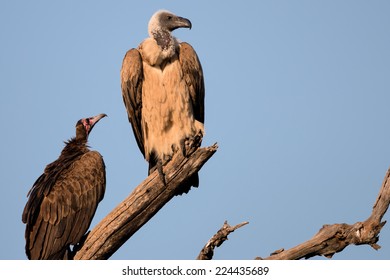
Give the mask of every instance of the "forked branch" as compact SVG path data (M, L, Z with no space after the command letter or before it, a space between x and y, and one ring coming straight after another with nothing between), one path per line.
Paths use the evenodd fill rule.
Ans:
M226 220L220 230L214 235L202 249L197 258L197 260L211 260L214 254L214 251L215 247L219 247L222 243L228 239L228 235L232 232L241 227L249 223L250 222L243 222L235 226L230 226Z

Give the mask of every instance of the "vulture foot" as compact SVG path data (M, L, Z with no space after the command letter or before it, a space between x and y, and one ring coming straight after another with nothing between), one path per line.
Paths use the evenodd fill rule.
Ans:
M73 260L76 254L83 246L90 232L89 230L88 232L83 235L78 243L74 245L72 249L69 247L68 246L67 251L64 257L64 260Z
M203 135L199 130L199 133L194 136L187 138L184 139L180 141L182 153L184 157L188 157L197 150L200 146L202 141Z

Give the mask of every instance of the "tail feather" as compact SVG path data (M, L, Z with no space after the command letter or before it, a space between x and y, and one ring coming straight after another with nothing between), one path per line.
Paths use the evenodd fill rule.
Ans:
M195 187L198 188L199 184L199 178L198 173L195 173L185 181L179 187L176 192L175 195L181 195L186 194L190 191L191 187Z

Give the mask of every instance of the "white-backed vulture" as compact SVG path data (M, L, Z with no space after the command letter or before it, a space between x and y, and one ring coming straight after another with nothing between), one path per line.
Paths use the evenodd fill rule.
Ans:
M177 16L168 11L162 10L155 13L150 19L148 27L149 38L145 39L137 48L130 49L124 57L121 72L121 79L122 95L138 146L145 158L149 163L149 175L156 167L164 181L162 166L170 159L176 150L180 150L186 155L185 143L196 136L204 134L204 97L205 93L203 71L197 55L192 46L187 43L178 41L171 32L178 28L191 28L192 24L188 19ZM191 186L197 187L199 183L198 174L194 174L178 193L188 192Z
M79 243L88 229L99 203L103 198L106 184L105 165L102 157L98 152L89 150L87 144L88 136L94 126L106 114L101 114L96 116L79 120L76 125L76 136L68 140L58 159L46 166L44 172L36 181L28 194L28 200L22 215L22 220L26 225L25 235L26 243L25 249L27 257L32 260L45 259L71 259L73 254L70 247Z

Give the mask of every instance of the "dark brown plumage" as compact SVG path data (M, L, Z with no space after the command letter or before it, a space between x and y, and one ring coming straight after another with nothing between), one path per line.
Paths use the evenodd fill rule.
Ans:
M26 225L25 237L26 241L26 253L29 259L72 259L70 245L75 245L80 242L89 227L99 202L103 199L106 184L105 165L102 157L98 152L89 150L87 144L88 136L94 126L106 114L101 114L94 117L79 120L76 125L76 136L67 142L58 159L46 166L44 172L36 181L28 194L28 201L23 211L22 220Z
M171 33L176 28L191 28L192 24L189 20L175 15L167 11L157 11L150 20L148 28L149 38L145 39L136 49L132 49L127 52L124 58L121 71L121 81L122 95L138 146L142 154L149 163L149 174L157 168L164 181L162 167L173 155L176 150L181 150L186 156L186 141L191 142L196 136L204 134L204 101L205 93L203 73L197 54L190 44L178 41ZM191 186L197 187L199 183L197 172L186 183L178 193L187 192Z

